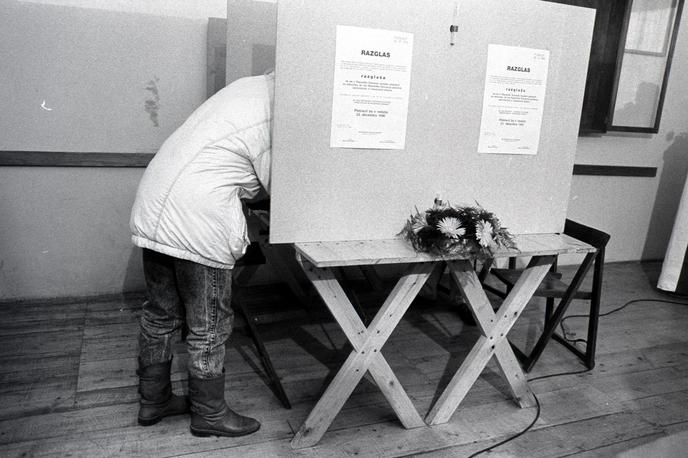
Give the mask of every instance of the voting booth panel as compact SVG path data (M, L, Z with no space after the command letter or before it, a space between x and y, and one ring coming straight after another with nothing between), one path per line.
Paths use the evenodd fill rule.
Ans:
M426 209L438 193L451 204L480 205L496 214L512 233L560 233L565 220L594 19L594 10L550 3L516 0L477 0L447 1L425 0L343 0L324 4L316 0L278 3L270 239L272 243L378 239L394 238L415 208ZM405 119L403 140L391 147L343 147L333 139L340 124L333 122L333 111L349 109L341 106L334 74L343 68L360 68L360 78L387 78L387 67L337 58L337 48L368 34L373 36L394 33L394 42L412 42L408 76L407 112L394 113ZM518 132L536 142L526 155L519 151L478 152L481 135L489 134L491 118L483 116L484 103L490 103L485 84L501 83L497 74L486 76L505 48L507 61L510 54L529 53L546 63L531 112L537 116ZM530 91L534 83L514 78L506 85L517 91ZM389 51L373 40L362 51L384 57ZM520 114L511 107L502 120L519 121ZM531 69L514 64L513 69L524 72ZM496 114L502 108L490 106Z
M249 76L260 75L274 69L275 63L275 43L277 12L277 4L271 2L248 0L229 0L227 4L227 45L226 80L228 84L240 78Z

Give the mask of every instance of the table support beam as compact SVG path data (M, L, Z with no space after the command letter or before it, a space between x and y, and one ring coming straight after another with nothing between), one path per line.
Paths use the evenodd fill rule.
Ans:
M534 400L526 379L506 338L507 334L548 272L555 258L554 256L535 256L495 314L475 272L468 261L462 260L449 262L450 274L461 290L482 334L458 370L426 417L426 421L430 426L448 422L451 417L493 355L496 356L500 370L505 378L516 401L522 407L533 405Z
M331 268L316 268L306 261L300 260L304 271L351 343L353 350L291 442L293 448L301 448L315 445L326 431L366 372L369 371L405 428L414 428L426 425L380 351L393 331L433 270L438 267L430 263L411 264L396 285L368 327L364 325L335 276Z

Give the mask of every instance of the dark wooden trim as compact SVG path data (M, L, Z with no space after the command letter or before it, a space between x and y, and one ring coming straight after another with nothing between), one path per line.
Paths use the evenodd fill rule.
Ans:
M613 176L638 177L655 177L657 173L657 168L655 167L618 166L579 164L575 164L573 170L573 175Z
M630 12L632 8L632 1L627 1L621 28L620 39L617 45L618 47L614 69L611 95L609 99L609 104L607 108L607 115L605 119L605 130L608 130L613 124L613 120L617 97L620 77L620 73L623 63L625 46L630 18Z
M73 152L9 151L0 151L0 167L11 166L77 167L112 167L145 168L153 157L154 153L101 153L89 152L85 153ZM658 169L653 167L616 166L575 164L573 170L573 175L617 176L638 177L655 177Z
M0 151L0 166L35 166L58 167L131 167L135 168L146 167L155 154L152 153L118 153L106 152L102 153L94 152L63 152L41 151Z
M659 132L659 128L656 122L654 127L644 127L622 126L618 126L610 125L607 127L607 131L612 132L627 132L636 133L655 134ZM658 113L657 116L661 116Z
M614 84L608 112L609 112L607 131L625 132L658 133L660 124L669 76L683 8L684 4L684 0L677 0L674 20L672 25L673 29L669 31L671 33L668 47L664 73L661 84L655 116L654 124L650 127L640 127L615 125L613 120L620 77L624 53L629 53L625 49L625 44L631 12L630 3L625 15L622 33L622 40L619 45L620 48L618 52ZM644 54L649 55L652 53L645 53L631 52L631 54Z
M684 3L684 0L678 0L675 15L672 34L668 50L666 65L661 87L657 109L657 114L654 127L659 131L660 120L663 112L663 108L672 62L679 30Z

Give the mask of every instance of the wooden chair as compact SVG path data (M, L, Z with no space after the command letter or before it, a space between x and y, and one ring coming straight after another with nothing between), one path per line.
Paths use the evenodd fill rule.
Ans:
M286 409L292 407L284 390L279 377L274 369L269 355L257 326L260 320L243 299L245 288L260 266L269 263L281 280L285 281L301 305L308 306L309 298L294 275L283 255L277 248L269 244L269 199L252 202L245 202L244 212L248 223L249 236L252 241L243 257L236 263L234 271L234 288L232 301L235 307L243 316L246 322L249 333L255 345L266 373L273 387L275 393Z
M259 320L251 311L243 297L243 286L245 282L259 266L265 264L266 260L257 242L253 242L247 249L246 254L235 264L235 271L232 301L234 306L243 316L246 322L248 332L255 345L268 378L272 384L275 394L281 402L285 408L291 408L290 402L284 390L279 377L275 370L261 336L258 330L257 325Z
M282 244L278 247L269 243L269 227L270 199L265 197L260 200L245 202L245 213L247 220L250 238L254 249L261 252L267 259L268 264L275 270L281 280L287 284L305 310L309 311L315 291L311 289L305 276L300 276L295 273L301 273L301 267L296 263L292 245ZM347 272L347 269L341 267L335 269L339 281L344 286L345 292L354 305L357 312L363 321L367 322L366 314L352 286L352 272ZM379 291L383 289L383 283L373 266L356 266L372 290ZM255 273L255 268L241 273L241 277L247 280Z
M544 329L530 353L526 354L512 343L515 352L527 373L531 370L552 338L563 345L581 359L589 370L595 367L595 354L605 251L610 235L594 228L567 219L563 233L593 246L598 250L586 255L570 283L564 283L555 263L535 293L534 297L543 297L547 298L544 322ZM568 340L555 332L573 299L586 300L590 302L587 335L585 351L581 351ZM507 293L519 278L521 271L514 268L514 258L509 262L509 269L490 269L492 274L506 285ZM592 266L594 266L591 290L580 290L583 280ZM506 293L491 288L492 293L505 297ZM558 299L558 305L554 307L555 299Z
M244 286L248 284L260 266L269 264L281 280L285 282L303 308L308 312L312 304L312 295L313 291L304 289L296 273L302 271L296 262L292 247L284 245L278 247L269 243L269 219L270 203L269 198L255 201L245 202L244 210L247 220L249 236L252 241L243 257L236 263L234 271L234 286L232 302L237 310L242 314L246 321L249 333L257 349L266 373L272 384L276 395L287 409L292 407L272 363L257 326L260 320L242 298ZM372 268L367 270L362 270L365 278L374 289L380 289L381 282ZM363 321L367 321L365 314L352 288L347 288L346 292ZM346 273L343 269L338 269L337 274L345 285L349 283ZM288 256L295 260L292 264L287 260Z

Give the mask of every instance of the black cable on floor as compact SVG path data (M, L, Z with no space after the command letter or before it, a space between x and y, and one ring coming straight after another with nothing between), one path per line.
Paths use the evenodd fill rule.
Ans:
M600 314L599 317L604 317L619 311L630 305L634 303L641 302L659 302L663 303L680 305L684 305L688 306L688 302L673 301L661 299L636 299L627 302L623 305L617 308L607 312ZM588 318L590 314L575 314L566 316L561 320L559 324L563 334L563 338L569 342L574 344L579 342L586 343L588 342L584 339L572 339L568 338L567 333L563 325L566 320L570 318Z
M521 431L505 439L498 443L486 448L480 450L472 454L467 458L473 458L481 454L512 441L528 432L534 425L540 417L541 406L537 397L534 392L533 395L537 405L537 409L535 417L529 425ZM671 301L660 299L636 299L627 302L621 306L617 308L599 315L599 317L607 316L622 310L633 303L644 302L658 302L670 304L683 305L688 306L688 302ZM528 379L528 382L549 378L567 375L576 375L591 372L587 369L580 371L573 371L558 373L535 377ZM579 317L589 317L589 315L569 315L561 320L560 325L565 319ZM585 339L575 339L580 341ZM564 337L566 340L566 333Z
M558 373L535 377L530 379L528 379L528 382L536 381L538 380L550 378L567 375L576 375L590 372L592 370L588 369L584 369L586 370L577 371L573 371Z
M515 435L508 438L500 442L489 447L476 452L467 458L473 458L478 455L493 449L517 438L529 431L534 424L539 419L541 407L537 397L533 392L533 396L536 402L537 408L536 415L533 421L523 430Z
M535 400L537 408L535 417L529 425L521 431L505 439L498 443L486 448L480 450L472 454L467 458L473 458L480 454L487 452L495 448L514 440L528 432L534 425L540 417L541 407L539 400L536 395L532 393ZM531 379L528 379L528 382L554 377L566 375L582 374L591 371L586 369L582 371L574 371L558 373L535 377Z
M619 311L634 303L643 302L656 302L688 306L688 302L672 301L661 299L636 299L627 302L623 305L617 308L607 312L599 314L599 317L607 316ZM562 322L567 319L571 318L584 317L589 317L589 314L582 314L578 315L574 314L575 315L569 315L563 318L561 321Z

